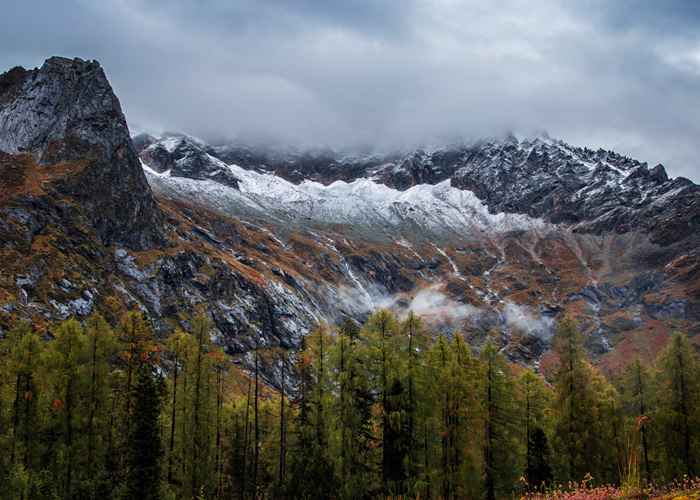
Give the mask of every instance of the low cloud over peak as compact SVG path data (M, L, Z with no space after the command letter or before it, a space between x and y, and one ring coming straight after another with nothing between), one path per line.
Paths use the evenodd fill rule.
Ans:
M700 7L692 0L613 2L594 0L575 2L508 0L499 3L445 0L396 2L365 0L350 3L307 0L299 2L242 0L227 2L107 0L103 2L25 2L5 11L0 24L0 64L5 67L38 65L51 54L100 59L119 95L131 127L137 130L182 130L198 136L261 139L301 145L404 147L454 139L499 135L507 130L524 131L544 129L570 143L611 148L652 164L663 162L672 175L683 175L700 182L700 113Z

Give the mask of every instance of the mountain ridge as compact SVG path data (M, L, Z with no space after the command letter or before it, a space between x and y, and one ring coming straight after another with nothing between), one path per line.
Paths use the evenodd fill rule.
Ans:
M211 146L183 135L166 135L165 143L199 151L200 161L212 171L226 171L226 167L215 163L211 158L247 169L272 174L297 185L310 180L328 186L336 181L351 182L364 178L403 192L419 184L434 185L449 180L452 187L473 193L487 206L490 213L519 213L557 223L573 224L575 231L598 233L611 230L624 233L637 225L652 233L655 241L665 244L677 242L684 233L679 231L685 223L692 230L700 228L700 209L695 201L700 194L700 187L683 177L670 179L661 163L650 169L646 164L610 151L574 147L546 136L520 140L511 135L501 140L476 141L468 145L438 148L430 152L419 150L404 154L373 155L355 158L325 150L317 154L306 152L290 155L240 146ZM153 158L156 153L167 159L169 153L160 141L151 136L149 141L139 141L139 153L144 161L160 173L172 169ZM644 223L648 215L665 218L665 228ZM196 178L174 170L171 176ZM657 201L661 198L668 198L662 205ZM197 179L204 179L203 173Z
M97 62L50 60L39 70L13 70L0 77L0 129L6 150L0 154L0 256L6 264L0 279L0 330L22 319L31 319L40 330L52 321L99 311L112 320L133 307L146 313L161 336L187 325L189 317L204 304L212 318L214 340L245 363L250 350L259 345L295 348L318 322L361 321L374 309L387 306L401 313L415 309L445 334L460 330L477 350L492 329L498 329L498 344L511 361L546 366L553 325L566 314L575 316L586 335L588 350L603 367L619 370L634 354L651 357L677 327L685 329L697 341L700 330L700 256L698 252L698 186L686 180L668 179L662 166L652 168L620 155L574 147L546 138L522 141L515 138L398 155L355 157L327 152L291 154L213 145L181 136L131 138L117 99ZM40 101L50 88L60 99ZM46 121L41 113L61 119Z

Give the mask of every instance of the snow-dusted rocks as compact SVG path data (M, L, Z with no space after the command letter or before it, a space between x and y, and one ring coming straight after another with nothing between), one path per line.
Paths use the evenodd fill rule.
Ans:
M12 155L29 153L49 175L54 171L69 172L58 186L62 193L73 197L86 208L92 224L105 244L120 242L132 247L144 248L162 242L160 215L138 161L120 105L100 65L95 61L51 57L39 69L29 70L15 68L0 76L0 151Z
M296 184L270 172L246 169L236 165L227 165L206 152L193 141L168 137L149 146L140 153L150 182L155 190L206 204L234 215L254 213L278 221L310 221L320 224L341 224L366 227L390 238L403 233L425 237L434 234L443 236L456 235L463 237L482 231L504 232L545 226L544 221L522 214L491 213L486 205L470 191L453 187L449 178L434 184L422 183L413 185L404 190L391 187L372 178L358 178L349 182L338 180L326 185L309 179ZM186 141L187 149L197 151L179 159L180 165L162 162L153 157L156 151L178 151ZM237 181L234 185L219 181L215 176L203 173L202 164L221 177L224 171ZM193 164L186 163L194 157Z
M171 135L160 141L147 145L140 153L141 158L153 169L160 173L168 172L169 176L201 180L211 180L233 188L238 188L238 180L228 167L224 163L205 152L201 145L193 139L185 136Z
M153 170L173 177L214 181L208 184L194 184L181 181L153 180L157 188L178 192L231 212L262 210L279 218L292 217L335 223L362 224L392 231L407 225L441 234L479 230L505 231L535 227L547 222L566 225L576 231L594 233L640 231L651 233L654 240L662 244L670 244L685 238L686 229L700 229L700 187L683 178L669 179L662 164L650 169L647 165L610 151L580 148L543 136L520 140L512 136L401 154L351 155L327 151L300 153L228 146L209 146L199 141L169 134L142 150L141 158ZM155 151L175 151L187 142L192 160L181 156L180 165L159 161ZM241 195L219 188L214 183L240 188ZM233 182L220 179L222 171L237 180ZM670 223L672 228L658 224L659 219Z

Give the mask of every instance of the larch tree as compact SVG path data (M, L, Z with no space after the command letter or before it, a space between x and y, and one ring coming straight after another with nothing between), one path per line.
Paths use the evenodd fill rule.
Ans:
M506 361L490 340L482 350L481 357L484 372L483 399L485 432L484 445L484 487L486 500L493 500L511 494L520 471L517 435L518 421L514 407L514 392L512 375Z
M563 481L580 481L591 469L585 450L593 436L590 434L594 431L593 398L591 383L591 371L586 361L582 336L573 320L567 317L559 323L554 340L554 350L559 359L559 365L555 378L556 386L554 408L557 416L555 424L555 438L554 443L558 459L558 478Z
M157 374L152 360L145 354L134 370L135 379L133 387L133 406L132 423L127 441L127 469L125 499L133 500L159 500L161 496L161 463L162 453L159 422L161 407L161 382Z
M553 479L551 464L551 453L548 436L551 425L547 410L551 404L552 392L546 385L542 378L529 369L525 369L518 381L520 399L518 401L522 414L523 431L522 438L525 444L525 457L524 472L528 487L537 490L543 490Z
M683 474L691 476L699 472L700 448L700 371L697 355L691 346L687 336L679 332L671 337L669 344L660 356L658 364L659 417L664 430L664 447L667 478L671 478Z

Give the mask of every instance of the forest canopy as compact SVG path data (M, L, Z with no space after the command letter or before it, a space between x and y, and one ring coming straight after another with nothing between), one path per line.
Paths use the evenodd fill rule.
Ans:
M165 339L156 339L147 317L132 311L113 326L97 314L82 323L73 319L54 325L41 335L25 322L17 324L0 343L0 499L80 498L149 499L188 498L383 498L402 495L408 498L513 498L570 484L615 485L638 489L700 474L700 364L695 350L684 333L675 333L652 367L633 359L620 376L608 378L589 362L577 324L569 317L559 323L553 345L557 366L547 379L528 367L511 364L500 352L495 339L474 350L458 332L448 336L432 333L415 314L400 319L387 310L378 310L362 326L348 321L336 327L321 326L306 337L297 353L260 345L237 363L212 342L212 324L204 312Z

